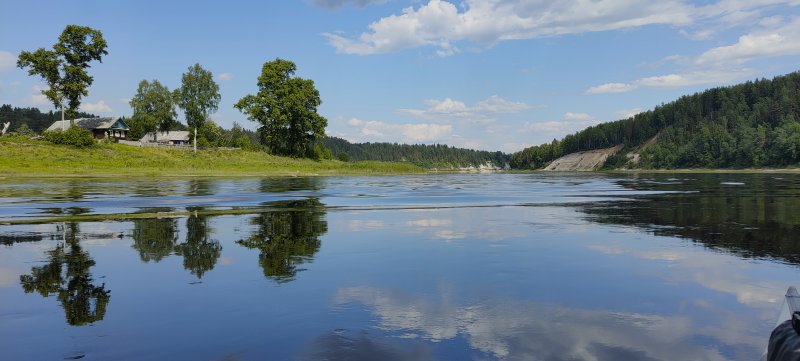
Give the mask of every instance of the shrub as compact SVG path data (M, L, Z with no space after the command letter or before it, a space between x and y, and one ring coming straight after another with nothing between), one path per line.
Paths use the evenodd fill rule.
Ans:
M73 126L65 131L60 130L48 131L43 132L42 136L47 141L54 144L67 145L79 148L85 148L94 146L96 143L90 131L86 129L75 126Z
M26 137L31 137L36 135L36 133L32 130L29 127L25 122L18 127L15 131L18 135Z

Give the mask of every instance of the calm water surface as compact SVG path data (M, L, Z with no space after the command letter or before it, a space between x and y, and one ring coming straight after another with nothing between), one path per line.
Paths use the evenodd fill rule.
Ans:
M607 175L475 174L381 177L147 180L0 180L0 360L160 360L179 359L206 360L756 360L763 351L788 285L800 286L800 175L733 174ZM49 222L23 225L10 222L45 218Z

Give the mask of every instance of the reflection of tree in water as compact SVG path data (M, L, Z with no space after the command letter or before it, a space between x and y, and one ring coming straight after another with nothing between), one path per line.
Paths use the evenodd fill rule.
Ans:
M55 249L48 251L49 262L45 265L31 268L31 274L20 276L20 281L25 292L29 293L36 292L45 297L56 294L64 310L68 324L78 326L102 320L105 314L106 308L110 298L110 291L105 289L105 284L98 286L94 285L89 269L96 264L87 252L82 249L77 238L78 228L77 223L70 223L68 229L64 229L64 242L57 245Z
M259 261L266 277L281 283L292 281L298 272L304 270L297 267L311 260L320 247L321 243L319 238L327 232L327 223L324 219L325 212L323 206L317 198L302 200L273 202L268 205L277 209L273 211L261 213L251 221L260 228L250 237L236 242L247 248L260 250Z
M173 252L178 235L177 226L177 220L172 218L147 218L133 220L133 229L131 236L134 241L133 248L138 251L142 261L147 262L153 261L158 262ZM142 210L148 212L151 210Z
M322 189L325 186L322 184L323 180L319 177L281 177L277 178L262 178L259 185L259 190L264 193L277 193L293 191L314 190Z
M726 185L722 182L730 181L730 175L706 174L691 174L691 180L669 180L677 175L660 175L624 185L635 190L648 191L682 191L677 193L641 196L635 201L628 200L596 203L581 207L581 211L587 214L590 220L600 223L631 225L650 231L657 235L684 237L701 243L706 247L732 252L744 257L771 257L780 258L795 264L800 264L800 243L796 240L800 231L800 220L796 213L800 206L800 196L798 189L790 179L791 175L784 175L785 179L776 179L770 175L758 175L739 174L733 179L742 184Z
M221 254L222 247L218 241L210 238L211 229L208 223L208 217L197 213L202 208L193 208L191 207L186 209L194 213L186 219L186 223L187 233L185 242L175 246L175 252L184 257L184 267L199 278L201 278L205 272L212 270Z
M192 179L188 181L187 188L187 196L202 196L209 195L213 194L214 190L214 185L212 181L207 179Z

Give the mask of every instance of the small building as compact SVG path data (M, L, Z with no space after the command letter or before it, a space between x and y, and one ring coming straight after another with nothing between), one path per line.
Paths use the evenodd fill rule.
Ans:
M172 145L190 145L190 131L168 131L166 132L151 132L146 134L141 138L140 142L147 143L154 143Z
M122 119L115 117L99 117L95 118L81 118L70 120L57 121L47 128L48 131L59 130L64 130L69 128L71 124L89 130L95 139L103 139L126 140L129 129L128 126Z

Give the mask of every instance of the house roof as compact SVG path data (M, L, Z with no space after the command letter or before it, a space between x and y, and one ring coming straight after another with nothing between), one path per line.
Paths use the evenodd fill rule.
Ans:
M157 137L157 141L188 141L190 137L190 131L169 131L167 132L158 132ZM142 138L141 140L152 141L154 133L151 132L146 134Z
M76 126L91 130L99 129L97 130L117 129L124 130L129 130L129 128L125 122L116 117L100 117L96 118L80 118L72 120ZM69 128L71 120L66 120L62 121L56 121L46 130L60 130Z

